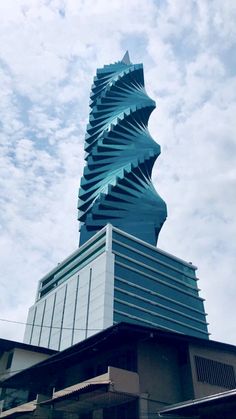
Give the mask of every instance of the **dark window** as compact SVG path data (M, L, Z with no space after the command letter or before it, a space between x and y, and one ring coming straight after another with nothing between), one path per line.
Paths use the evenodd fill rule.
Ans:
M6 389L7 388L2 388L0 391L0 400L4 400L5 399Z
M83 379L85 380L96 376L101 375L107 372L109 366L124 369L130 371L137 372L137 354L136 350L129 349L129 350L118 352L113 352L111 349L112 356L104 356L102 361L101 359L99 363L94 360L90 362L90 365L85 365L83 372Z
M109 358L107 362L107 366L112 366L114 367L123 369L136 372L137 370L137 362L136 351L132 350L128 350L122 353L118 353L114 354L111 358Z
M13 358L13 352L10 352L8 355L7 363L6 368L7 369L9 369L11 367Z
M102 363L97 365L97 367L95 367L95 373L94 371L95 376L103 374L107 372L108 366L110 366L136 372L137 370L137 361L136 352L132 350L129 350L122 353L116 353L111 357L106 360Z
M7 388L5 392L4 399L3 411L10 409L19 405L27 402L28 396L28 391L19 389L15 389Z
M232 389L236 387L236 381L234 368L232 365L226 364L216 361L198 356L195 356L195 362L197 377L198 381L221 387L227 388L228 389Z

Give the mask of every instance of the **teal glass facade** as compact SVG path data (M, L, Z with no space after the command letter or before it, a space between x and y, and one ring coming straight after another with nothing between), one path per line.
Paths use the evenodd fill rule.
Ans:
M196 267L158 249L157 248L128 235L121 231L114 229L112 239L112 250L115 256L114 297L114 324L123 321L152 326L162 327L170 330L203 338L208 338L206 316L203 303L203 299L199 296L199 290L197 284L196 272Z
M156 246L158 235L167 215L166 205L154 188L151 179L152 168L156 159L160 153L160 147L152 138L147 127L150 114L155 108L155 102L147 95L144 85L143 64L131 64L127 56L121 61L98 69L91 91L91 110L85 140L86 164L80 186L79 197L80 245L84 243L105 225L109 223Z

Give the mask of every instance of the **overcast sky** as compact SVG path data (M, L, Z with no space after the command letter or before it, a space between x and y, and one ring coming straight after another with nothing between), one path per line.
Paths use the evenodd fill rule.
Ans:
M231 0L50 0L0 0L0 257L0 317L25 323L28 307L34 303L38 280L58 263L76 249L78 244L77 195L83 167L83 148L85 128L88 120L90 86L97 67L120 60L128 48L132 63L144 62L146 91L157 103L157 108L151 116L149 126L152 135L161 146L163 154L157 159L153 172L153 181L158 192L168 205L168 218L160 234L158 247L198 266L199 285L208 315L210 338L236 344L235 308L236 304L236 53L236 2ZM0 321L0 336L18 341L23 339L24 326Z

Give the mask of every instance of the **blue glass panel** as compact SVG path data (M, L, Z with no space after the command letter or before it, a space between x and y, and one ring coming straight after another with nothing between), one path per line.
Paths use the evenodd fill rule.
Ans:
M208 337L204 330L200 331L193 330L190 332L189 328L178 325L177 327L176 325L174 330L173 328L173 323L169 323L169 328L167 322L161 321L157 323L156 323L151 320L147 319L142 316L143 317L136 317L133 315L129 316L130 313L119 313L115 311L114 312L114 323L124 322L128 322L134 324L140 324L146 326L155 326L163 328L181 333L187 334L189 335L190 334L197 337L206 339Z
M115 301L125 301L125 304L131 304L135 305L140 308L140 316L142 316L142 308L149 311L157 314L163 316L167 317L171 320L181 322L194 327L199 328L203 327L203 324L199 321L199 317L196 313L195 318L186 317L180 312L174 312L169 310L168 306L162 307L155 305L150 302L138 299L134 296L128 295L120 291L115 290Z
M143 286L152 290L168 296L174 299L178 299L184 303L187 295L191 297L198 296L198 292L194 290L188 288L179 284L178 285L172 281L168 279L164 278L160 275L147 269L141 268L139 266L139 272L128 268L133 267L131 263L126 262L126 266L122 266L116 262L115 265L115 276L121 277L137 284ZM137 271L137 264L135 268Z
M118 288L146 299L152 302L159 304L159 305L169 307L169 308L193 317L197 315L200 320L205 321L205 314L203 304L200 300L199 308L195 308L192 304L187 305L183 305L177 300L170 300L170 298L165 295L156 294L152 293L150 289L143 289L133 283L128 284L119 278L115 277L115 289ZM115 293L116 296L116 290ZM188 301L185 302L188 303Z
M153 247L145 245L143 242L143 244L116 231L113 231L113 239L117 239L123 243L128 245L144 253L146 253L155 258L167 264L176 268L182 272L190 276L195 277L195 268L190 265L188 265L181 261L175 258L161 252L157 249ZM113 245L114 247L114 243L113 241Z
M117 243L113 243L113 250L116 255L117 252L123 255L133 259L146 265L172 277L182 282L195 288L196 288L196 279L188 276L186 276L186 274L181 272L169 265L169 266L164 265L160 262L158 258L155 258L155 260L151 259L146 255L141 255L140 253L136 253L134 248L133 250L126 248L121 245Z

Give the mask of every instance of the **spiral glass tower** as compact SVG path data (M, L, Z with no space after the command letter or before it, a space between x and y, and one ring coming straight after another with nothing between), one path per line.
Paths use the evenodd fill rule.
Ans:
M152 138L147 127L149 116L155 107L155 103L147 94L144 87L143 64L131 64L127 51L122 61L99 68L92 84L89 122L85 139L86 164L80 186L79 197L80 245L84 243L104 226L109 223L151 244L156 246L158 235L167 215L166 205L154 188L151 179L152 167L160 152L160 147Z

